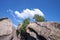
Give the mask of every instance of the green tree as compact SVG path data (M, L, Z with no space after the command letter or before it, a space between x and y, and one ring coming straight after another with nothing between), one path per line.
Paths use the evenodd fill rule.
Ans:
M26 32L26 28L29 23L29 18L28 18L24 20L21 28L20 29L21 32Z
M40 16L36 14L34 17L35 20L41 22L45 21L45 18L42 16Z
M28 18L24 20L22 25L20 29L20 33L21 39L25 40L27 35L26 30L27 25L28 27L29 22L29 18Z
M20 32L22 35L25 34L27 25L29 24L29 18L26 18L23 22L23 23L20 29L18 30L16 30L17 37L18 36Z

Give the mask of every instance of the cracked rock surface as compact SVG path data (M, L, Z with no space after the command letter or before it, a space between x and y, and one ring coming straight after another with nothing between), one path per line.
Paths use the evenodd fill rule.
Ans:
M36 23L31 23L28 25L28 27L27 27L27 33L29 33L32 36L37 39L36 40L40 40L40 39L38 39L38 36L42 36L47 39L46 40L60 40L60 23L56 23L56 22L36 22ZM33 32L36 34L36 35L33 35ZM35 31L31 31L31 29ZM37 36L37 34L39 35ZM29 29L29 28L31 28ZM36 37L35 37L36 36Z

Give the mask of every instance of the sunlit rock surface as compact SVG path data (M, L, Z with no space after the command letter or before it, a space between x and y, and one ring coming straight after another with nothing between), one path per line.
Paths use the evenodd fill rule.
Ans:
M32 36L37 40L41 40L39 39L44 40L47 39L45 40L60 40L60 23L54 22L38 22L34 23L30 23L27 28L27 33L28 33ZM34 33L37 35L33 35L33 31ZM46 39L40 39L42 38L40 37L44 38Z
M10 19L6 18L0 18L0 40L17 40L16 31L15 27L13 25L12 21Z
M0 40L60 40L60 23L56 22L35 22L29 23L27 27L26 28L26 32L21 34L20 29L22 26L22 24L19 24L17 29L20 33L16 36L16 30L11 20L7 18L0 18Z

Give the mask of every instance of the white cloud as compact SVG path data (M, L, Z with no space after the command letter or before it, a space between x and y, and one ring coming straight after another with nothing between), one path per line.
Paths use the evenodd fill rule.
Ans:
M14 17L15 17L13 14L13 10L9 9L6 11L9 13Z
M7 12L13 13L13 10L9 9L8 8Z
M37 14L44 17L44 15L42 11L38 9L32 9L34 10L26 9L21 12L17 11L14 12L17 17L25 19L26 18L33 18L35 14Z
M16 19L16 15L15 17L13 10L9 9L6 11L11 14L17 22L22 22L20 20Z

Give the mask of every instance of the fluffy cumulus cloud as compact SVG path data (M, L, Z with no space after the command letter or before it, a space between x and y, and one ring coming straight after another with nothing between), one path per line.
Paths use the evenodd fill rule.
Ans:
M17 17L25 19L26 18L33 18L35 14L37 14L44 17L44 15L42 11L38 9L32 9L34 10L26 9L21 12L17 11L14 12Z

